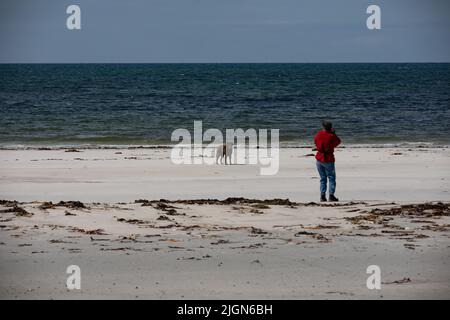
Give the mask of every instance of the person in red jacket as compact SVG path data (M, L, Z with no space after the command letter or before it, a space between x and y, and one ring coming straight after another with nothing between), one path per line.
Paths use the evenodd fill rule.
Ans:
M322 122L323 129L317 133L314 139L317 151L316 158L316 163L320 178L320 188L321 196L320 201L327 201L326 195L327 187L327 180L329 180L329 201L334 202L339 201L335 196L336 182L335 163L334 150L341 142L340 138L336 134L332 126L332 122L327 121Z

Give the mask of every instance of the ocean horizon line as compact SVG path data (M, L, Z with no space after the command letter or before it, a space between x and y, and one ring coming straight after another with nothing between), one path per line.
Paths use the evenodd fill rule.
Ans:
M362 62L354 61L336 61L334 62L0 62L0 65L161 65L213 65L222 64L226 65L233 64L251 64L260 65L277 64L275 65L294 64L299 65L303 64L307 65L314 64L450 64L450 61L378 61L380 62L372 61L360 61Z

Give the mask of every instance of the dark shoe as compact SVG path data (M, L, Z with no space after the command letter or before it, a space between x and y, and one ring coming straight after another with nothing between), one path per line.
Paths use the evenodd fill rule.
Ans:
M329 201L332 202L337 202L340 200L333 195L330 195L329 197Z
M327 202L326 195L324 194L322 194L320 200L322 202Z

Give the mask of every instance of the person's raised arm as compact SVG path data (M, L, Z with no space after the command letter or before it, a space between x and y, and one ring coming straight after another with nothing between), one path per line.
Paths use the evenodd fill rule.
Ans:
M337 136L335 132L333 132L334 134L334 148L335 148L341 144L341 139Z

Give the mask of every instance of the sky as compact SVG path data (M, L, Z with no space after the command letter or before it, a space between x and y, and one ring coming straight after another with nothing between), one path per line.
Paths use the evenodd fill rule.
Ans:
M450 1L445 0L206 0L0 0L0 63L251 63L293 62L300 63L327 62L450 62ZM73 3L81 8L81 30L69 30L66 26L66 8ZM365 9L372 4L378 5L381 10L381 30L369 30L366 25L367 14Z

